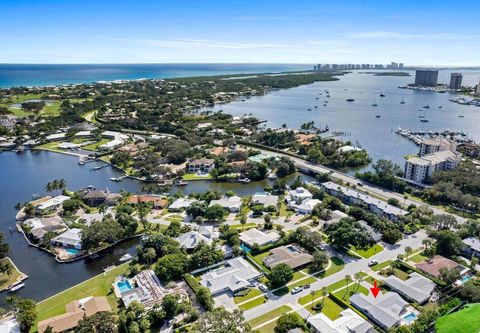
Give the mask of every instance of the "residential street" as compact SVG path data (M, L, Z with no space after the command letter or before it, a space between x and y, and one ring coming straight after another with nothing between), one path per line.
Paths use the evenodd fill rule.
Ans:
M259 306L244 312L244 317L248 320L258 317L283 305L289 305L292 309L297 310L302 307L297 303L297 299L310 294L312 290L320 290L324 287L328 286L342 279L347 275L353 276L356 272L363 271L376 275L368 268L368 263L375 258L379 263L394 259L400 254L404 254L406 246L416 249L422 247L422 240L427 237L425 231L421 230L416 233L405 238L395 245L391 246L383 244L384 250L368 259L357 259L340 255L329 248L330 255L340 256L345 262L345 266L343 270L327 277L319 280L311 284L311 288L303 291L294 295L288 294L279 297L274 295L270 291L268 294L269 301ZM302 314L307 314L306 310L300 310Z

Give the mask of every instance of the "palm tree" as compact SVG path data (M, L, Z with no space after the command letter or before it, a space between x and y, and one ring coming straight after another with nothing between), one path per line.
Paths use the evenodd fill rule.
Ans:
M6 274L10 277L11 277L14 271L14 266L9 262L6 263L1 265L0 268L0 273L2 274Z
M412 253L413 249L409 246L408 245L405 249L406 257L405 261L408 261L408 258L411 253Z
M325 300L325 299L329 294L329 293L326 287L324 287L321 289L322 303L322 308L323 308Z
M357 291L359 289L360 285L360 284L363 280L363 276L362 276L361 272L358 272L354 274L354 277L356 286L355 290Z
M62 190L66 189L67 185L67 184L66 180L62 178L62 180L61 178L58 182L58 189Z
M48 182L45 187L45 188L47 192L51 192L54 191L54 188L52 183L50 182Z
M422 245L424 245L424 251L427 250L428 247L432 245L433 242L432 239L428 238L424 238L426 239L422 240Z
M346 290L346 295L348 294L349 290L349 285L352 281L352 279L351 275L345 275L346 287L347 287Z

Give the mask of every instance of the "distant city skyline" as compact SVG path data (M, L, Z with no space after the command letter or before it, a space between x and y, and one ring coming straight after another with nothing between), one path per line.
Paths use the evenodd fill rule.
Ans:
M394 61L410 66L480 66L480 36L478 21L479 3L464 1L436 1L433 6L431 2L405 1L358 1L348 0L341 2L304 0L294 2L286 1L193 1L156 1L138 0L62 2L52 1L3 0L0 4L0 43L0 63L272 63L303 63L307 64L346 63L387 64Z

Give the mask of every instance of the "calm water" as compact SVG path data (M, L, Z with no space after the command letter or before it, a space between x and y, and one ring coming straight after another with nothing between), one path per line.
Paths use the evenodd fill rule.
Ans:
M20 296L33 298L39 300L43 299L101 272L104 267L114 264L119 257L127 252L134 253L139 240L133 240L117 246L112 254L105 257L98 261L87 263L83 261L66 264L58 264L51 255L28 245L22 235L15 231L15 203L30 201L33 193L43 195L45 184L54 179L64 178L67 182L69 189L76 190L91 185L101 189L107 188L112 191L118 192L122 189L132 192L140 192L142 184L129 178L119 182L111 182L109 177L119 177L120 173L109 167L91 172L92 165L78 166L76 158L55 153L35 151L28 151L20 155L10 152L0 153L1 184L0 189L0 226L11 249L9 255L20 270L29 276L25 287L18 292ZM203 192L209 189L224 192L231 189L240 195L252 194L262 190L269 182L256 182L246 185L235 183L213 183L206 181L198 181L181 188L184 193ZM4 291L0 296L2 300L8 294ZM304 179L311 180L309 176L302 175ZM172 192L178 190L174 188Z
M32 65L24 64L0 64L0 87L27 86L41 86L54 85L87 83L100 81L123 80L129 80L145 78L151 79L156 78L167 78L212 75L268 72L277 72L303 70L313 68L309 65L289 64L99 64L77 65L42 65L36 64Z
M320 82L291 89L275 91L267 95L250 98L243 102L239 101L224 105L218 105L210 109L223 111L234 115L251 114L268 121L267 126L278 127L285 123L292 128L297 128L303 123L313 120L318 128L329 124L330 132L339 131L347 133L342 139L357 142L370 153L374 159L387 158L403 165L403 155L417 152L416 146L393 132L399 127L414 130L466 130L476 141L480 141L480 107L459 105L448 101L453 96L448 93L443 94L402 89L396 88L413 82L415 76L405 77L377 76L358 73L353 73L340 77L340 81ZM463 71L465 84L472 85L480 79L480 71ZM440 71L439 83L449 81L450 71ZM419 115L424 115L430 122L420 123ZM429 105L431 109L418 112L425 105ZM331 97L327 98L324 90L328 90ZM346 102L350 98L354 98L355 102ZM384 98L378 96L382 93L386 94ZM327 106L323 106L324 101L328 101ZM400 104L403 98L406 104ZM378 107L371 107L375 102ZM382 118L375 118L378 113ZM460 119L458 115L465 115Z

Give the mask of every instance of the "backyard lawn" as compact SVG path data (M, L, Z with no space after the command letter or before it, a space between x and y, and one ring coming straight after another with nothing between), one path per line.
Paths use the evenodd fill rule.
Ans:
M326 315L329 319L333 320L337 319L340 315L340 314L344 309L339 305L331 299L329 297L325 297L324 301L323 302L323 306L321 312ZM315 302L305 307L307 310L314 314L315 314L319 313L312 308L318 303L322 303L322 300L317 301L319 302Z
M351 285L347 293L347 288L341 290L335 293L334 294L334 295L348 303L351 296L357 293L361 293L365 295L369 295L369 290L363 286L361 285Z
M264 314L249 321L250 325L251 325L252 329L268 321L276 318L282 315L283 314L288 312L292 310L289 306L285 305L284 305L280 307Z
M408 257L408 261L412 261L416 263L419 263L429 258L425 256L424 257L423 252L420 252L410 257Z
M211 174L201 175L190 173L183 175L183 180L191 180L189 181L196 180L202 180L209 179L213 178L209 175Z
M480 304L475 304L466 305L462 310L439 318L436 322L435 327L435 331L438 333L476 333L480 332Z
M327 277L340 271L344 269L345 264L340 258L336 257L332 257L330 258L331 264L331 266L325 271L318 273L313 274L317 277L321 277L322 278Z
M264 303L268 301L266 297L264 296L262 296L245 303L242 304L238 306L241 310L245 311L251 309Z
M71 288L57 294L38 303L36 307L39 321L58 315L66 312L65 305L71 301L91 296L106 296L112 309L117 309L117 301L112 290L112 284L117 276L124 274L128 267L128 263L125 263L107 272L102 273Z
M35 147L35 149L38 149L50 151L63 153L65 151L57 147L61 143L59 142L49 142Z

